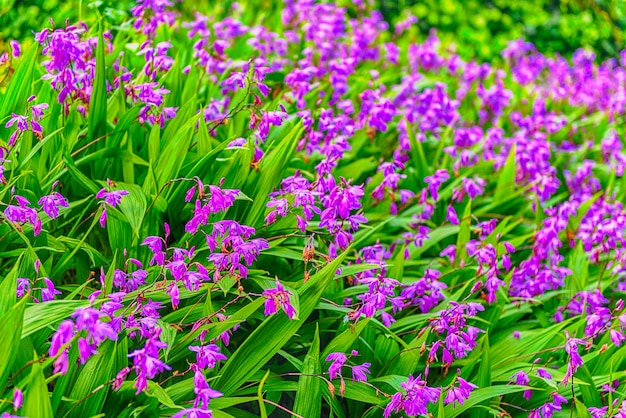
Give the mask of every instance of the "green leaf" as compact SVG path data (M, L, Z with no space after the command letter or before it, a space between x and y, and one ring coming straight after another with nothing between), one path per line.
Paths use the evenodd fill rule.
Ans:
M202 120L199 124L198 128L197 137L197 141L198 151L200 155L205 155L209 153L212 149L211 140L206 123Z
M371 318L360 319L354 326L351 326L333 339L326 347L322 355L322 359L325 359L331 352L347 352L357 340L369 322Z
M516 173L516 149L515 144L511 147L509 154L502 170L499 174L498 180L493 200L495 204L502 202L505 198L514 194Z
M26 305L27 297L25 297L21 300L9 310L0 316L0 334L3 338L0 338L0 353L3 353L0 357L0 394L6 384L8 375L15 360L21 337L23 323L24 313Z
M88 127L88 141L102 137L106 135L107 125L107 102L106 79L105 74L106 70L105 65L105 48L103 34L102 23L100 23L100 27L98 31L98 43L96 49L96 62L95 75L93 83L93 88L89 104Z
M51 405L49 393L42 365L37 361L37 355L35 352L32 360L35 360L31 367L31 371L27 385L24 391L24 402L22 408L19 412L20 416L43 418L53 418L54 414Z
M34 333L45 328L53 329L60 321L70 316L76 309L89 306L89 300L83 300L72 301L68 300L57 300L44 303L30 305L26 308L24 316L24 323L22 331L22 338L28 337Z
M314 375L321 375L320 354L319 327L316 323L316 329L315 334L303 363L302 371L302 375L299 379L294 406L294 412L303 417L317 417L321 416L322 387L322 380L318 377Z
M165 145L160 152L155 165L152 165L157 181L157 187L161 187L168 181L178 176L179 171L182 166L188 151L192 138L190 132L197 122L200 115L190 116L195 104L193 100L183 106L179 111L179 113L173 122L181 125L175 130L175 124L170 124L163 133L162 140ZM180 122L185 120L185 123Z
M263 387L266 381L270 374L270 370L267 370L264 376L261 380L258 387L257 392L257 398L259 405L260 414L261 418L268 418L267 410L266 410L264 397L263 396Z
M141 188L134 184L118 183L119 187L129 192L129 194L123 197L118 207L125 216L132 229L133 235L133 240L140 240L140 231L147 207L147 200Z
M334 276L335 272L347 254L343 253L332 262L310 278L300 291L301 309L298 320L290 320L284 312L279 312L263 321L231 356L222 369L222 374L215 384L215 389L229 396L252 374L258 370L281 349L284 344L291 338L313 311L322 293Z
M0 117L5 118L13 113L23 114L26 105L26 101L30 95L32 90L34 68L38 58L39 48L35 46L31 46L27 52L25 53L14 74L12 75L11 80L5 93L0 112ZM2 127L4 130L4 123Z
M587 406L577 398L575 398L576 417L580 418L590 418L592 417L589 411Z
M459 232L457 240L456 253L456 263L466 259L467 255L466 245L470 238L471 230L471 220L472 204L472 200L470 199L467 204L464 211L463 215L460 221Z
M594 382L593 377L586 365L582 365L576 372L576 377L582 381L588 383L588 385L579 385L579 387L584 404L589 407L598 407L603 405L600 395Z
M9 311L15 304L16 300L17 281L19 268L24 254L22 251L16 260L15 260L12 268L4 278L0 284L0 315L2 315Z
M492 367L490 359L490 354L489 333L487 332L482 340L481 360L478 371L478 376L472 383L476 384L480 388L487 388L491 386L492 382ZM477 409L471 410L471 417L479 418L484 416L484 412ZM483 402L484 405L488 405L488 402Z
M448 405L444 408L445 412L444 416L447 418L453 418L462 415L465 411L469 410L482 402L490 399L499 400L501 395L505 395L511 393L522 392L529 389L529 386L515 385L496 385L486 388L479 388L471 392L469 399L465 401L464 405L458 405L454 406L453 404Z
M93 181L87 176L79 170L69 153L65 152L63 156L63 161L66 166L68 171L75 181L77 183L90 193L95 194L100 190L97 184Z
M297 144L297 141L303 128L301 123L297 123L285 137L281 139L277 147L267 153L260 163L259 171L260 173L254 187L247 187L246 194L252 197L254 203L248 212L244 222L247 225L256 225L263 216L268 194L279 184L282 178L281 175L285 166L292 156Z
M90 358L79 370L79 374L72 383L70 398L78 401L70 407L71 416L75 416L79 417L90 416L93 412L101 410L105 400L109 387L106 383L112 378L117 371L113 369L116 358L117 341L107 340L98 347L98 353Z
M148 381L148 389L146 393L148 396L156 398L161 404L167 407L175 409L182 409L182 407L177 405L176 404L162 387L158 384L152 381Z
M406 129L410 144L411 148L412 167L414 167L416 171L416 177L417 181L422 181L424 177L428 175L429 170L429 166L428 161L424 152L423 146L421 142L417 141L415 133L411 124L405 119L406 125Z

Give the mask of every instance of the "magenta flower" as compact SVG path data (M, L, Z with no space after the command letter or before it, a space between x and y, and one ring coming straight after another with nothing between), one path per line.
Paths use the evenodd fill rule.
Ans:
M49 279L45 277L41 279L44 281L45 286L46 287L41 289L41 297L43 302L54 300L54 296L62 293L56 289L53 282Z
M24 296L27 292L30 292L31 288L30 280L26 278L17 278L17 280L16 297L20 298Z
M391 400L387 405L384 411L384 417L389 418L393 412L403 412L408 416L415 416L426 415L428 412L427 407L429 403L436 403L440 396L440 389L428 387L426 381L421 379L422 375L418 375L415 379L411 374L407 382L400 384L404 390L404 393L398 392L392 396Z
M271 315L277 312L278 308L281 307L290 320L296 316L295 308L291 304L289 296L292 292L287 291L277 279L276 281L276 288L268 289L263 292L263 296L266 297L264 314L267 316Z
M354 366L352 366L352 380L358 382L363 382L367 381L367 374L370 374L369 368L371 364L366 362L360 365Z
M214 344L207 344L209 345L197 346L189 346L189 350L196 352L196 362L195 364L198 368L203 369L209 368L210 370L216 366L217 361L225 360L228 358L224 354L219 352L220 348Z
M567 341L565 345L565 350L569 357L567 369L566 373L562 381L563 384L567 385L569 380L573 375L578 368L583 365L583 360L578 351L578 345L586 345L586 341L576 338L570 338L566 330Z
M332 361L332 362L328 370L329 375L331 380L335 379L339 375L341 375L341 370L343 366L347 360L347 358L345 354L341 352L333 352L326 357L325 361Z
M549 372L543 368L538 368L536 374L537 372L537 376L538 376L545 379L552 379L552 376Z
M121 201L121 199L124 195L128 195L128 191L123 190L111 191L110 192L103 188L96 195L96 199L104 199L104 203L106 203L115 208Z
M206 410L202 408L197 408L194 407L190 408L182 409L172 416L172 418L213 418L213 414L210 410Z
M23 394L21 390L17 388L15 388L13 396L13 406L16 410L21 408L23 403Z
M30 203L26 198L18 195L13 195L13 197L17 202L19 206L8 204L4 211L4 214L7 220L14 223L29 224L33 226L33 233L36 237L41 232L42 224L35 209L27 207Z
M460 223L456 212L452 205L449 205L447 211L446 220L449 222L454 225L458 225Z
M200 407L208 410L210 399L219 397L223 396L223 394L209 387L209 386L203 374L200 370L196 370L194 377L194 393L196 394L196 398L194 402L194 408Z
M49 195L41 197L38 203L42 208L42 209L50 218L55 219L58 217L59 211L59 207L69 207L69 204L65 198L58 192L54 192Z
M11 51L13 58L18 58L21 54L21 49L20 44L19 42L15 40L11 40L9 43L11 47Z
M472 390L477 388L477 386L457 376L458 387L453 385L448 391L444 401L445 404L449 404L452 403L454 408L457 402L463 406L464 401L468 399Z
M107 214L107 210L106 206L107 204L115 208L121 201L122 197L129 194L129 192L125 190L109 191L108 192L106 188L102 188L96 195L96 199L103 199L102 204L102 213L100 217L99 222L102 228L106 227ZM109 180L107 181L109 188L114 184Z
M138 394L147 388L147 380L166 370L170 370L172 368L159 359L159 350L167 347L167 345L159 340L160 328L156 332L149 336L145 344L144 348L135 350L127 356L133 359L134 369L137 376L137 380L135 386Z

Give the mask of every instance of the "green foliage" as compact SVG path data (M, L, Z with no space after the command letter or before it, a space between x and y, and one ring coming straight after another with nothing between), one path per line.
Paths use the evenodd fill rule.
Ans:
M269 71L265 79L272 93L261 98L247 72L244 88L237 89L214 121L205 117L231 71L257 54L245 36L228 46L229 65L209 75L198 62L186 30L161 24L150 42L171 42L172 67L158 76L156 84L169 92L163 103L149 110L176 107L176 117L145 121L145 105L133 100L134 89L115 85L120 65L132 72L136 85L149 82L138 46L147 38L130 24L130 2L31 2L4 3L0 9L3 38L25 39L42 29L41 16L51 16L57 25L66 18L86 20L93 44L93 84L82 115L78 95L65 109L41 64L41 49L27 39L21 56L8 63L0 104L0 146L5 147L13 130L3 126L11 116L33 112L27 99L35 92L38 103L48 103L40 137L31 128L20 137L6 165L6 183L0 187L0 411L34 418L112 416L116 417L171 416L192 405L200 379L222 394L209 402L214 417L293 416L380 417L394 395L404 396L409 375L441 391L438 401L427 403L432 417L487 416L516 411L530 389L534 397L523 405L535 410L559 394L568 398L560 414L589 416L587 409L624 399L623 383L613 395L602 386L624 377L626 347L614 344L607 330L619 328L617 320L579 349L585 362L564 386L569 370L564 335L585 336L587 310L555 321L578 291L601 291L616 305L615 286L622 276L612 271L610 250L594 261L582 241L566 248L596 202L617 201L626 194L626 182L603 159L606 151L597 143L615 130L623 136L623 115L546 98L547 110L565 118L568 131L549 133L559 183L549 200L543 202L522 171L525 166L515 143L494 161L483 157L483 142L466 148L481 159L461 165L451 151L456 129L477 125L499 129L512 138L519 129L508 116L515 111L527 116L538 93L507 76L501 81L514 97L502 116L481 124L478 88L472 84L458 104L459 119L430 131L400 112L392 116L388 130L356 125L333 169L333 181L345 189L364 184L364 194L355 212L369 220L351 231L350 245L341 246L316 213L302 230L292 212L271 222L271 202L289 176L300 175L319 194L321 153L306 151L308 129L282 69ZM376 43L394 42L402 52L398 67L387 67L387 58L360 63L349 76L344 98L356 106L352 116L358 120L368 92L377 88L393 100L401 89L410 45L426 37L430 27L438 28L444 50L454 42L462 59L492 59L493 69L511 70L496 57L510 39L521 37L534 41L540 50L568 55L578 46L593 47L600 55L615 55L625 17L608 2L500 1L447 1L379 2L384 15L396 24L412 11L421 21L401 37L382 31ZM509 293L515 270L504 267L506 255L516 268L538 250L534 245L547 216L572 194L566 178L575 161L596 161L597 188L554 235L564 249L561 267L571 270L562 286L525 298ZM87 332L77 329L57 354L49 354L59 326L87 307L105 310L114 298L124 323L84 361L79 341ZM244 274L215 267L209 256L231 254L227 242L213 248L207 239L211 226L222 220L236 220L268 243ZM476 326L475 347L447 364L438 348L445 330L436 321L470 301L485 310L461 315L463 333ZM196 214L193 202L201 184L241 190L230 208L213 212L202 232L192 233L185 225ZM19 194L34 204L55 190L70 202L52 218L39 209L40 234L30 222L12 222L4 212ZM236 17L247 25L262 24L283 36L282 3L249 1ZM144 324L163 345L153 360L168 364L140 389L134 357L145 345ZM331 77L326 74L307 85L305 109L319 122L321 110L335 107ZM443 84L453 98L461 78L443 68L419 76L409 90L416 96ZM428 307L398 294L436 271L441 296ZM172 7L185 20L199 10L218 20L231 16L232 4L182 2ZM381 165L394 159L401 135L407 149L398 188L382 187L382 199L374 196L387 179ZM172 274L173 249L195 255L184 268L207 276L195 286L184 284ZM478 260L472 245L493 249L500 285L492 294L485 283L486 263ZM383 307L365 314L362 298L389 278L395 285ZM191 347L216 343L226 359L202 370ZM286 119L272 125L265 141L258 141L254 119L279 110L285 105ZM160 237L167 248L167 266L150 262L154 252L143 243L146 237ZM120 295L119 274L146 271L145 283ZM463 379L477 386L458 406L445 397ZM425 185L440 169L450 173L435 199ZM276 301L276 314L267 311L279 282L295 314ZM346 366L331 379L329 355L346 354ZM467 196L464 179L485 179L486 185L476 196ZM288 45L285 56L296 61L309 39ZM100 191L127 191L118 204L104 203ZM382 248L390 254L364 262L364 249ZM53 300L44 300L46 278L60 291ZM520 371L532 371L529 385L511 384ZM158 318L143 313L149 303L160 304ZM367 363L367 381L349 376ZM13 408L16 390L24 391L24 406ZM345 2L351 18L362 12L351 2ZM19 290L19 280L27 278L33 289ZM539 366L549 369L550 379L535 374ZM100 320L112 327L117 319L103 314ZM67 355L67 371L58 368L60 356ZM458 213L459 223L449 220L448 208ZM497 85L492 72L480 83ZM482 232L489 220L497 220L492 229ZM431 297L437 290L432 286L421 297ZM340 227L347 230L350 220L342 219ZM560 153L574 142L575 150ZM412 191L405 200L400 191Z
M577 48L590 48L602 57L616 56L623 47L624 39L623 31L626 27L626 9L621 1L598 0L492 0L488 1L468 0L411 0L399 1L378 0L377 3L386 17L391 20L410 12L420 19L419 27L424 31L434 28L445 44L455 44L458 52L465 59L477 58L490 60L498 57L509 41L522 38L536 45L540 51L558 53L569 57Z

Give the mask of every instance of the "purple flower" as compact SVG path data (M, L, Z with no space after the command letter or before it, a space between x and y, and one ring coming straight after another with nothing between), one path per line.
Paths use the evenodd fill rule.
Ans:
M104 199L104 203L108 204L115 208L121 201L122 197L129 194L129 192L125 190L107 191L105 187L96 194L96 199Z
M552 375L546 370L543 368L538 368L537 371L537 376L547 379L552 379Z
M39 218L36 210L28 207L29 201L23 197L18 195L13 195L13 198L18 202L18 206L8 204L4 211L4 214L8 221L15 223L28 224L32 225L33 229L33 233L36 237L41 232L42 224Z
M209 387L209 386L203 374L200 370L196 370L194 377L194 393L196 394L196 398L194 402L194 408L200 407L207 410L209 406L210 399L219 397L223 396L223 394Z
M137 376L137 380L135 386L138 394L147 388L147 380L152 378L165 370L169 370L172 368L159 359L159 349L167 348L167 345L159 340L160 329L157 328L155 333L149 336L145 344L144 348L135 350L127 356L133 359L134 369Z
M13 58L17 58L21 55L21 51L20 44L19 42L15 40L11 40L9 43L11 47L12 53Z
M54 296L57 294L61 294L61 292L55 289L53 282L49 279L45 277L41 279L45 282L45 288L41 288L41 293L42 301L45 302L49 301L54 300Z
M13 406L15 410L19 409L22 407L23 401L23 394L21 390L17 388L15 388L13 396Z
M573 375L578 368L583 365L583 360L578 351L578 345L586 345L586 341L576 338L570 338L566 330L567 341L565 345L565 350L569 357L567 369L566 373L562 381L563 384L567 385L569 380Z
M525 371L521 370L513 376L515 378L515 382L517 385L528 386L530 380L526 372ZM530 400L532 396L532 390L525 390L523 394L523 396L526 400Z
M277 312L279 305L291 320L294 318L296 314L295 308L291 304L289 296L292 292L287 291L277 279L276 281L276 288L265 290L262 295L266 297L264 314L267 316L271 315Z
M358 382L363 382L367 381L367 374L369 374L370 373L369 368L371 364L366 362L360 365L354 366L352 366L352 380Z
M464 401L468 399L472 390L477 388L477 386L457 376L458 387L452 386L448 391L444 401L445 404L449 404L452 403L455 408L457 402L463 406Z
M447 214L446 219L448 221L452 224L455 225L459 225L459 219L455 210L452 205L449 205L447 210Z
M442 183L449 179L449 175L446 169L440 169L435 172L432 176L428 176L423 179L427 183L429 191L433 200L437 201L439 196L438 195L438 191Z
M189 408L183 409L178 412L171 417L173 418L212 418L213 416L211 411L200 408L191 407L193 408Z
M59 207L69 207L69 204L65 198L58 192L54 192L49 195L41 197L38 203L42 208L42 209L50 218L55 219L58 217L59 211Z
M428 412L427 408L428 404L437 402L440 396L440 389L428 387L426 381L421 379L422 375L418 375L415 379L411 374L407 382L400 384L406 393L398 392L392 396L391 400L386 407L384 411L384 417L389 418L393 412L403 412L409 416L413 416L426 415Z
M103 187L96 195L96 199L103 199L102 204L102 213L99 219L99 223L103 229L106 225L107 215L107 210L106 206L107 204L115 208L121 201L122 197L129 194L129 192L124 190L111 191L107 191L107 189ZM106 180L109 188L113 186L113 182Z
M189 346L189 350L196 352L196 364L198 368L203 369L208 368L213 369L216 365L217 361L226 360L227 358L224 354L219 352L220 350L218 346L214 344L207 344L209 345L197 346Z
M31 289L30 280L26 278L17 278L17 280L16 297L20 298L24 296L26 292L30 292Z
M54 373L58 373L65 374L69 368L68 348L63 348L59 356L59 352L63 346L71 342L75 334L74 323L70 320L64 320L59 326L56 332L53 334L49 350L49 356L52 357L58 356L54 363Z
M89 358L97 353L95 344L91 344L84 338L78 338L78 345L79 357L81 364L85 364L88 359Z
M150 261L150 265L156 264L163 267L165 259L165 253L163 250L163 246L165 245L165 241L163 238L155 236L150 236L145 238L141 245L146 245L154 255Z
M347 360L347 358L345 354L341 352L333 352L326 357L325 361L332 361L328 371L331 380L335 379L339 375L341 374L341 370L343 366Z

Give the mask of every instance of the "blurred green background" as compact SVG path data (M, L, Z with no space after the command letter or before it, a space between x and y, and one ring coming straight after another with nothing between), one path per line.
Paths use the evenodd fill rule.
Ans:
M374 0L374 4L391 24L411 14L419 18L418 25L422 34L427 34L431 28L436 28L444 44L456 43L458 53L465 59L491 60L498 56L509 40L523 38L535 44L540 51L570 56L576 49L582 47L594 50L599 58L617 56L624 45L624 31L626 27L626 0L382 0ZM91 17L90 12L95 5L112 22L120 21L123 16L128 14L133 1L123 0L77 0L69 1L47 0L0 0L0 41L7 42L11 39L22 39L31 36L31 32L48 25L47 20L51 17L58 25L68 18L72 21L82 18ZM353 7L352 0L337 0L342 5ZM263 9L267 10L267 0L256 0L260 7L263 2ZM189 4L176 5L189 13ZM274 7L279 8L280 0L272 2ZM213 3L220 3L209 0L203 9Z
M379 7L388 20L410 11L419 19L419 26L424 32L436 27L439 37L446 43L454 42L458 46L457 51L466 59L474 57L485 60L489 60L498 55L510 40L522 38L535 44L539 50L545 53L559 53L568 57L577 49L582 47L594 50L600 58L617 56L624 46L624 31L626 27L626 2L622 0L489 0L485 1L471 0L378 0Z

